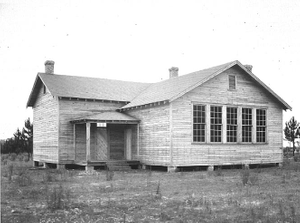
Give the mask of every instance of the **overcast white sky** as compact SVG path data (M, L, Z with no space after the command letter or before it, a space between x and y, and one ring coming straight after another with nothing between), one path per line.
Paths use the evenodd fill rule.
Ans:
M18 127L22 128L25 119L32 116L31 108L26 109L26 103L32 88L37 72L43 72L45 59L55 60L55 73L60 74L108 78L129 81L154 82L168 78L168 68L175 66L179 67L179 76L188 73L239 59L240 63L253 65L253 73L257 76L289 104L293 107L293 112L284 112L284 121L289 120L293 114L300 122L299 88L300 78L299 70L300 62L300 0L283 1L279 0L261 1L238 0L234 1L173 1L124 0L94 1L62 1L54 0L46 1L36 0L8 1L0 0L0 95L1 99L0 120L0 139L11 137Z

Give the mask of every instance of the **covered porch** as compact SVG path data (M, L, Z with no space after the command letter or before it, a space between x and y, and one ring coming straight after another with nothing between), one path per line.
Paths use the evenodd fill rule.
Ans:
M74 163L79 165L90 166L104 165L118 161L127 161L130 163L137 163L139 152L139 120L126 114L114 111L106 111L103 112L87 116L80 117L72 120L73 128L73 145L75 157Z

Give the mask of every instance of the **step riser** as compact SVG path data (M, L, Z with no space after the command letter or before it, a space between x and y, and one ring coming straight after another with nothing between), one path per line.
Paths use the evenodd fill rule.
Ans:
M122 161L124 162L120 161L119 162L117 161L113 161L111 162L107 162L107 167L109 170L116 171L127 171L131 170L131 167L127 164L129 163Z

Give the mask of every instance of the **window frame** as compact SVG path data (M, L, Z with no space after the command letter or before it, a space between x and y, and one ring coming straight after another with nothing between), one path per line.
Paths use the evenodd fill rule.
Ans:
M223 122L222 117L223 113L222 109L222 105L210 105L209 117L210 119L209 129L210 133L209 140L210 143L222 143L223 141ZM218 111L214 111L214 116L212 117L212 108L217 108L220 110ZM214 128L216 127L220 128L218 129ZM215 140L217 139L219 139L219 141ZM213 133L217 133L218 134L213 134ZM211 119L213 118L217 118L215 119ZM214 120L214 122L211 121ZM214 136L216 138L213 138ZM212 127L213 125L213 129ZM215 139L213 140L211 139Z
M207 143L206 134L207 136L207 120L206 116L207 110L206 112L207 105L195 103L196 104L192 104L192 142L195 143ZM195 115L194 117L195 111L195 106L200 106L204 109L201 111L204 112L204 117L199 118L197 119L202 119L204 118L204 124L203 122L199 122L195 123ZM201 129L196 129L199 130L201 132L202 129L204 132L203 139L205 140L201 141L196 141L195 138L196 137L202 138L201 134L195 136L195 125L201 125L205 126Z
M230 106L226 106L226 143L231 143L235 144L238 143L238 111L238 107ZM228 134L228 132L235 132L235 141L231 141L229 137L230 137L234 136L232 134ZM229 120L232 120L232 118L231 116L234 115L235 113L235 117L233 119L235 119L235 123L230 122ZM237 111L234 113L228 112L229 109L234 109ZM235 127L235 130L230 129L227 127L231 126L229 127ZM228 117L228 115L229 113L230 115L230 117Z
M236 75L230 74L228 76L228 90L231 91L236 91L237 89L237 79ZM234 79L234 88L230 87L232 86L231 83L231 79L229 79L233 77Z
M259 144L266 144L268 142L267 139L267 110L266 108L257 108L256 111L256 128L255 132L256 138L256 143ZM258 111L264 111L264 117L265 117L264 121L264 125L260 125L259 122L260 121L262 120L258 120L258 115L259 117ZM258 131L258 128L264 128L264 139L266 140L262 141L258 141L259 137L258 136L259 133L263 131Z
M241 141L243 143L253 143L253 136L252 138L253 130L253 108L246 107L242 107L241 111L242 115L241 124L241 138L242 136ZM244 119L247 120L251 120L251 121L250 125L249 123L245 124L242 122L244 122L243 115L244 114L243 111L245 109L247 109L251 112L249 113L247 114L249 115L251 113L251 119ZM247 127L250 128L250 134L248 129L247 133L248 131L248 133L245 137L250 138L250 141L244 141L244 126L246 129Z

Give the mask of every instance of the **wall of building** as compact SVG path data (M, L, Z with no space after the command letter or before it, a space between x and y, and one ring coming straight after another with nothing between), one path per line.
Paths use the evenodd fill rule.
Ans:
M255 163L277 163L282 162L282 152L280 148L282 145L282 109L270 94L263 89L239 68L233 67L199 87L189 92L172 103L172 118L173 122L172 127L173 164L178 166L193 165L221 165L232 164ZM267 143L228 143L224 142L218 143L193 143L193 104L214 105L254 108L267 108ZM228 90L228 74L232 74L236 76L237 80L237 90ZM222 128L227 128L223 124Z
M139 160L145 164L152 165L169 165L170 161L170 143L169 120L169 115L170 109L168 104L158 106L142 108L133 110L126 111L127 114L132 116L140 120L139 129L139 147L139 155L133 154L133 159ZM133 132L133 136L137 133Z
M53 97L47 89L45 95L43 90L43 86L41 86L35 103L33 107L33 159L35 161L54 163L58 163L58 103L57 99Z

